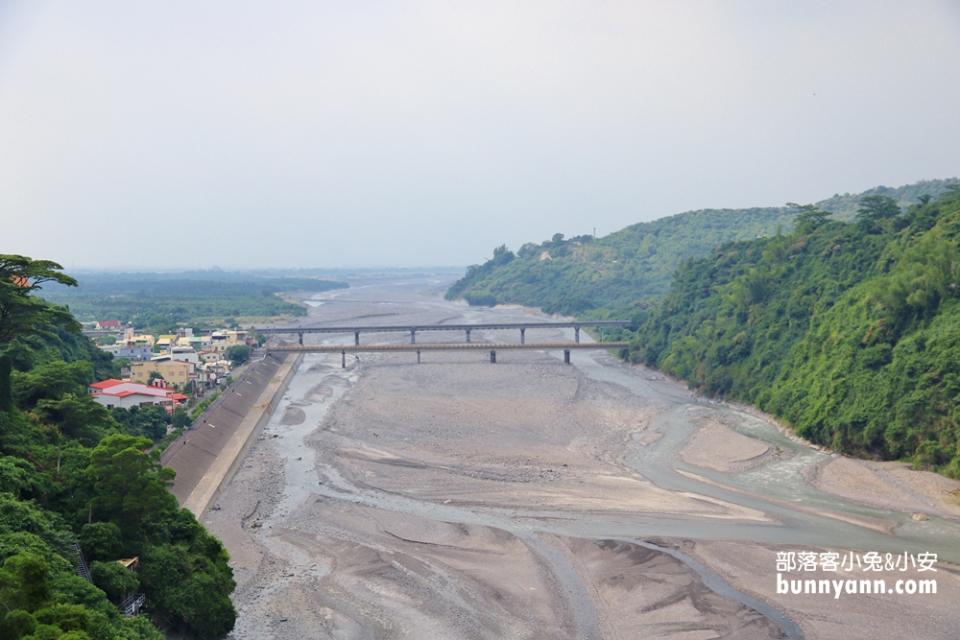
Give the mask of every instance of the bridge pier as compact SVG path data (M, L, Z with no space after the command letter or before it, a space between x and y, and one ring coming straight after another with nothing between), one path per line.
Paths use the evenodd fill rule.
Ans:
M360 344L360 334L359 330L354 332L355 342L355 346L359 346Z
M471 343L471 336L472 330L470 329L466 329L465 332L465 337L466 343Z
M416 330L411 328L410 333L410 344L415 344L416 342Z
M576 326L574 327L575 337L575 343L580 343L580 326Z
M494 364L496 363L496 351L491 349L490 354L490 362Z
M298 332L298 338L299 344L302 346L304 344L303 340L303 336L304 336L303 332Z
M564 353L564 363L568 365L570 364L570 350L565 348Z
M521 327L520 332L520 342L521 344L525 344L525 333L526 329Z

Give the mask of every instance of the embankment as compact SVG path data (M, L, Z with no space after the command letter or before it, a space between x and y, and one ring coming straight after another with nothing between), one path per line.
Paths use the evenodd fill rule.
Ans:
M251 365L244 374L230 385L194 425L167 449L162 457L163 464L174 469L177 473L172 491L182 506L199 517L212 502L221 487L234 471L253 434L257 432L275 408L302 356L287 355L279 357L268 355L261 361Z

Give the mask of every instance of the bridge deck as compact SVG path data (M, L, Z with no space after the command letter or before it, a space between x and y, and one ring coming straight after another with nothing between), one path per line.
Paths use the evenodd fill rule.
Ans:
M582 350L589 349L598 350L627 348L629 343L623 342L583 343L554 342L550 343L436 343L404 344L381 344L301 345L297 344L271 345L266 347L267 351L280 352L345 353L368 352L406 352L472 350L490 351L523 349L528 350Z
M595 321L541 322L503 323L447 324L393 325L368 325L346 326L308 327L269 327L252 329L254 331L265 334L300 333L344 333L367 332L453 331L511 329L556 328L602 327L628 326L631 321L621 320L599 320Z

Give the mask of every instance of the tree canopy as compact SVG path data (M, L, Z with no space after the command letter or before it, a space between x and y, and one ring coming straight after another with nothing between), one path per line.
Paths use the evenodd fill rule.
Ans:
M745 400L789 421L803 437L845 452L880 458L909 458L919 465L960 478L960 248L960 197L947 198L912 207L902 214L888 201L866 198L862 209L873 225L830 222L799 226L792 235L726 245L717 249L712 256L687 263L677 274L671 293L648 313L634 336L633 358L688 380L690 385L705 392Z
M19 256L0 256L0 481L0 604L0 638L86 638L96 640L131 639L162 640L154 622L186 638L222 638L232 629L235 613L229 597L234 585L225 550L168 491L174 472L161 466L151 447L164 434L171 417L157 407L109 410L95 402L85 391L96 375L113 371L114 363L78 332L79 326L68 312L33 295L44 283L73 284L56 263ZM146 594L146 615L123 618L114 603L137 588ZM74 541L92 562L93 584L74 574ZM115 560L133 555L141 558L139 573L122 567ZM155 578L187 572L190 577L179 584Z
M960 275L960 192L955 181L932 181L895 189L877 188L860 195L842 194L812 205L791 204L781 209L693 212L634 226L596 240L556 237L539 245L525 244L510 262L475 265L447 292L450 298L462 297L472 304L520 303L558 312L598 317L630 316L638 328L617 337L632 339L631 357L685 379L701 392L748 401L790 422L804 437L848 453L879 458L909 458L917 465L960 478Z

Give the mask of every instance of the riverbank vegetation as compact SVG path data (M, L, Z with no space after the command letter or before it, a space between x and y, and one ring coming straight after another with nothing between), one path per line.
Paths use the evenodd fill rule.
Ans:
M676 269L687 259L704 256L723 243L769 237L791 229L795 211L787 206L745 209L711 209L687 212L653 221L636 224L601 238L581 236L566 239L561 233L540 244L527 243L514 252L503 246L496 249L492 258L484 264L471 266L465 275L448 290L447 299L462 298L475 305L513 303L542 308L545 312L594 317L624 316L649 307L669 291ZM879 187L860 194L837 195L817 203L819 209L832 213L835 220L855 220L860 199L866 196L892 197L900 207L907 207L927 197L938 198L957 180L932 180L895 188Z
M789 422L799 434L812 441L850 454L883 459L908 459L917 466L960 477L960 189L953 188L936 200L920 193L917 203L904 208L894 197L873 193L859 198L853 219L841 222L820 206L794 207L791 222L769 236L721 244L705 256L684 260L675 274L668 294L640 306L616 303L594 308L594 313L615 313L630 307L637 328L629 333L631 358L687 380L690 386L707 394L749 402ZM571 276L544 284L543 299L563 294L555 288L570 286ZM536 300L519 299L510 301L536 305Z
M222 638L232 628L235 615L229 596L235 586L224 549L168 491L173 472L162 467L152 446L167 420L149 411L117 415L92 400L86 386L95 379L115 374L113 362L79 333L80 325L67 311L36 296L39 289L54 283L69 287L75 283L56 263L17 256L0 256L0 604L0 637L15 639L69 638L73 640L162 639L161 629L192 638ZM138 593L146 594L145 615L123 616L117 606L124 598ZM78 575L79 549L90 563L89 579ZM136 558L122 565L116 561Z
M671 293L647 314L632 338L634 359L683 378L702 392L746 401L787 420L805 438L840 451L882 459L909 458L919 465L960 478L960 193L912 207L902 214L893 200L864 198L856 223L833 222L813 207L801 210L794 233L719 247L711 256L686 263L678 272Z

